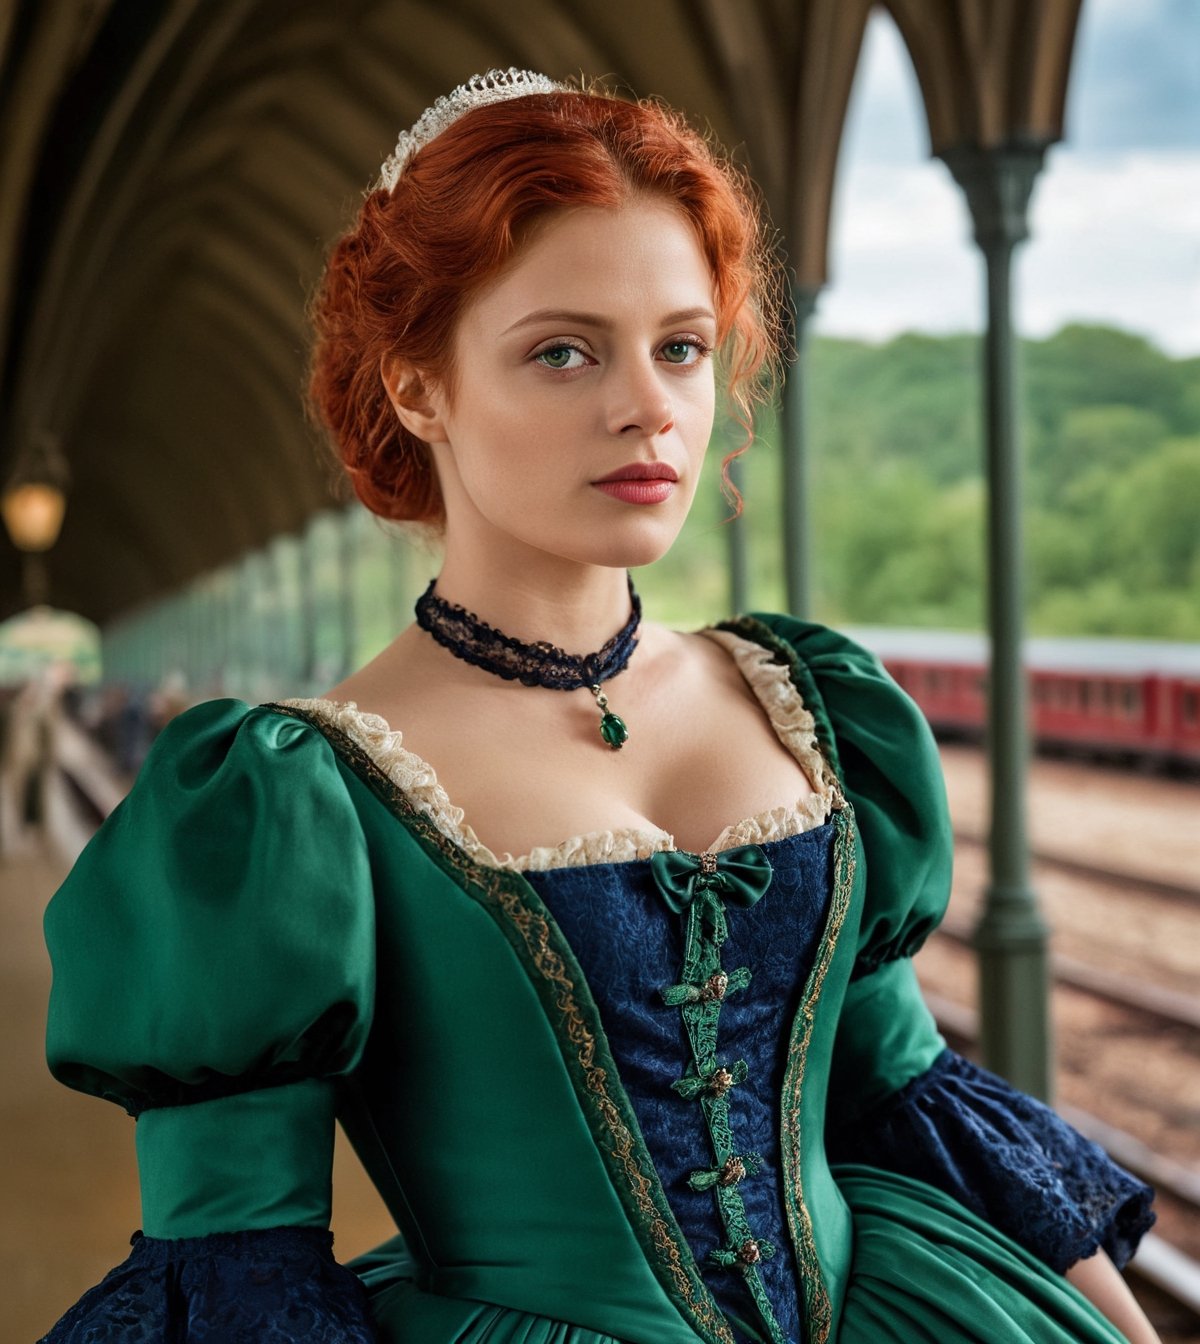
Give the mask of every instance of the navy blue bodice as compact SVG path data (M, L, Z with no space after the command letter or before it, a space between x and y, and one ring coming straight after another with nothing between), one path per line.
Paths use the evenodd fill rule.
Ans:
M627 862L563 867L527 873L577 955L597 1004L623 1082L673 1210L718 1303L732 1321L753 1322L754 1338L762 1338L762 1328L745 1274L709 1261L729 1240L713 1188L695 1189L688 1177L714 1164L713 1144L702 1106L671 1088L686 1073L692 1054L680 1008L664 1003L663 990L680 982L688 914L669 909L649 859ZM725 902L727 934L719 955L725 973L748 967L750 983L726 994L719 1017L716 1052L723 1065L745 1060L747 1076L729 1091L729 1125L737 1151L751 1169L737 1184L752 1237L776 1251L757 1267L778 1323L788 1340L801 1340L798 1276L787 1233L780 1168L778 1111L791 1021L816 954L831 895L834 825L830 823L759 847L773 870L765 894L748 908Z

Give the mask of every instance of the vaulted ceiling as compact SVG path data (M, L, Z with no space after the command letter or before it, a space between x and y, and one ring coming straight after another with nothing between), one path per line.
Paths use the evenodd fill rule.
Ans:
M515 64L557 76L606 74L637 94L657 94L686 109L745 157L764 189L799 284L824 284L830 203L843 120L871 0L617 0L566 7L557 0L80 0L23 0L0 11L0 480L7 480L30 445L50 436L68 462L72 481L63 533L49 560L51 602L103 622L301 524L335 499L336 477L300 408L306 346L305 303L328 244L348 221L396 137L434 98L476 71ZM1024 136L1046 143L1058 137L1079 0L887 0L913 56L927 109L933 151ZM0 539L0 619L23 606L18 555Z

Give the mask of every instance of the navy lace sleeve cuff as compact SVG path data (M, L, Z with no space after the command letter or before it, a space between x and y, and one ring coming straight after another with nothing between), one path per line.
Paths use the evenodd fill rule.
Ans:
M365 1293L356 1274L333 1260L331 1233L317 1228L287 1227L180 1239L156 1239L134 1234L130 1256L63 1316L38 1344L157 1344L178 1337L219 1340L224 1344L261 1344L266 1339L283 1344L376 1344Z
M1114 1163L1100 1147L1084 1137L1047 1106L948 1049L924 1073L855 1123L839 1127L828 1135L830 1156L836 1162L864 1162L920 1180L949 1194L1060 1273L1102 1247L1121 1269L1133 1255L1142 1236L1154 1222L1151 1188Z

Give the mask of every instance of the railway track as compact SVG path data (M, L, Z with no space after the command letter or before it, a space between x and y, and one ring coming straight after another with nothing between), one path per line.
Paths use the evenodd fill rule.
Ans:
M1080 991L1133 1011L1145 1014L1167 1024L1200 1031L1200 997L1145 982L1122 973L1096 967L1066 955L1053 953L1050 964L1054 982ZM934 934L963 947L971 947L971 928L965 920L946 918Z
M1200 887L1186 884L1180 884L1135 873L1118 871L1051 851L1032 849L1031 856L1035 861L1050 868L1125 892L1139 890L1182 904L1200 907ZM965 845L981 849L987 846L987 836L955 827L954 838L956 845Z

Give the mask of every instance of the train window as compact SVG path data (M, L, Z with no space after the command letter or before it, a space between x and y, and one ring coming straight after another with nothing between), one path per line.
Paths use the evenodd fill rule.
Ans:
M1200 721L1200 691L1192 689L1185 689L1181 696L1181 717L1184 724L1189 727L1195 727Z
M1089 709L1092 697L1092 684L1084 680L1080 680L1076 683L1078 690L1078 701L1080 709L1085 712Z
M1137 719L1140 715L1142 706L1140 689L1136 684L1129 683L1122 686L1122 709L1125 716L1130 719Z

